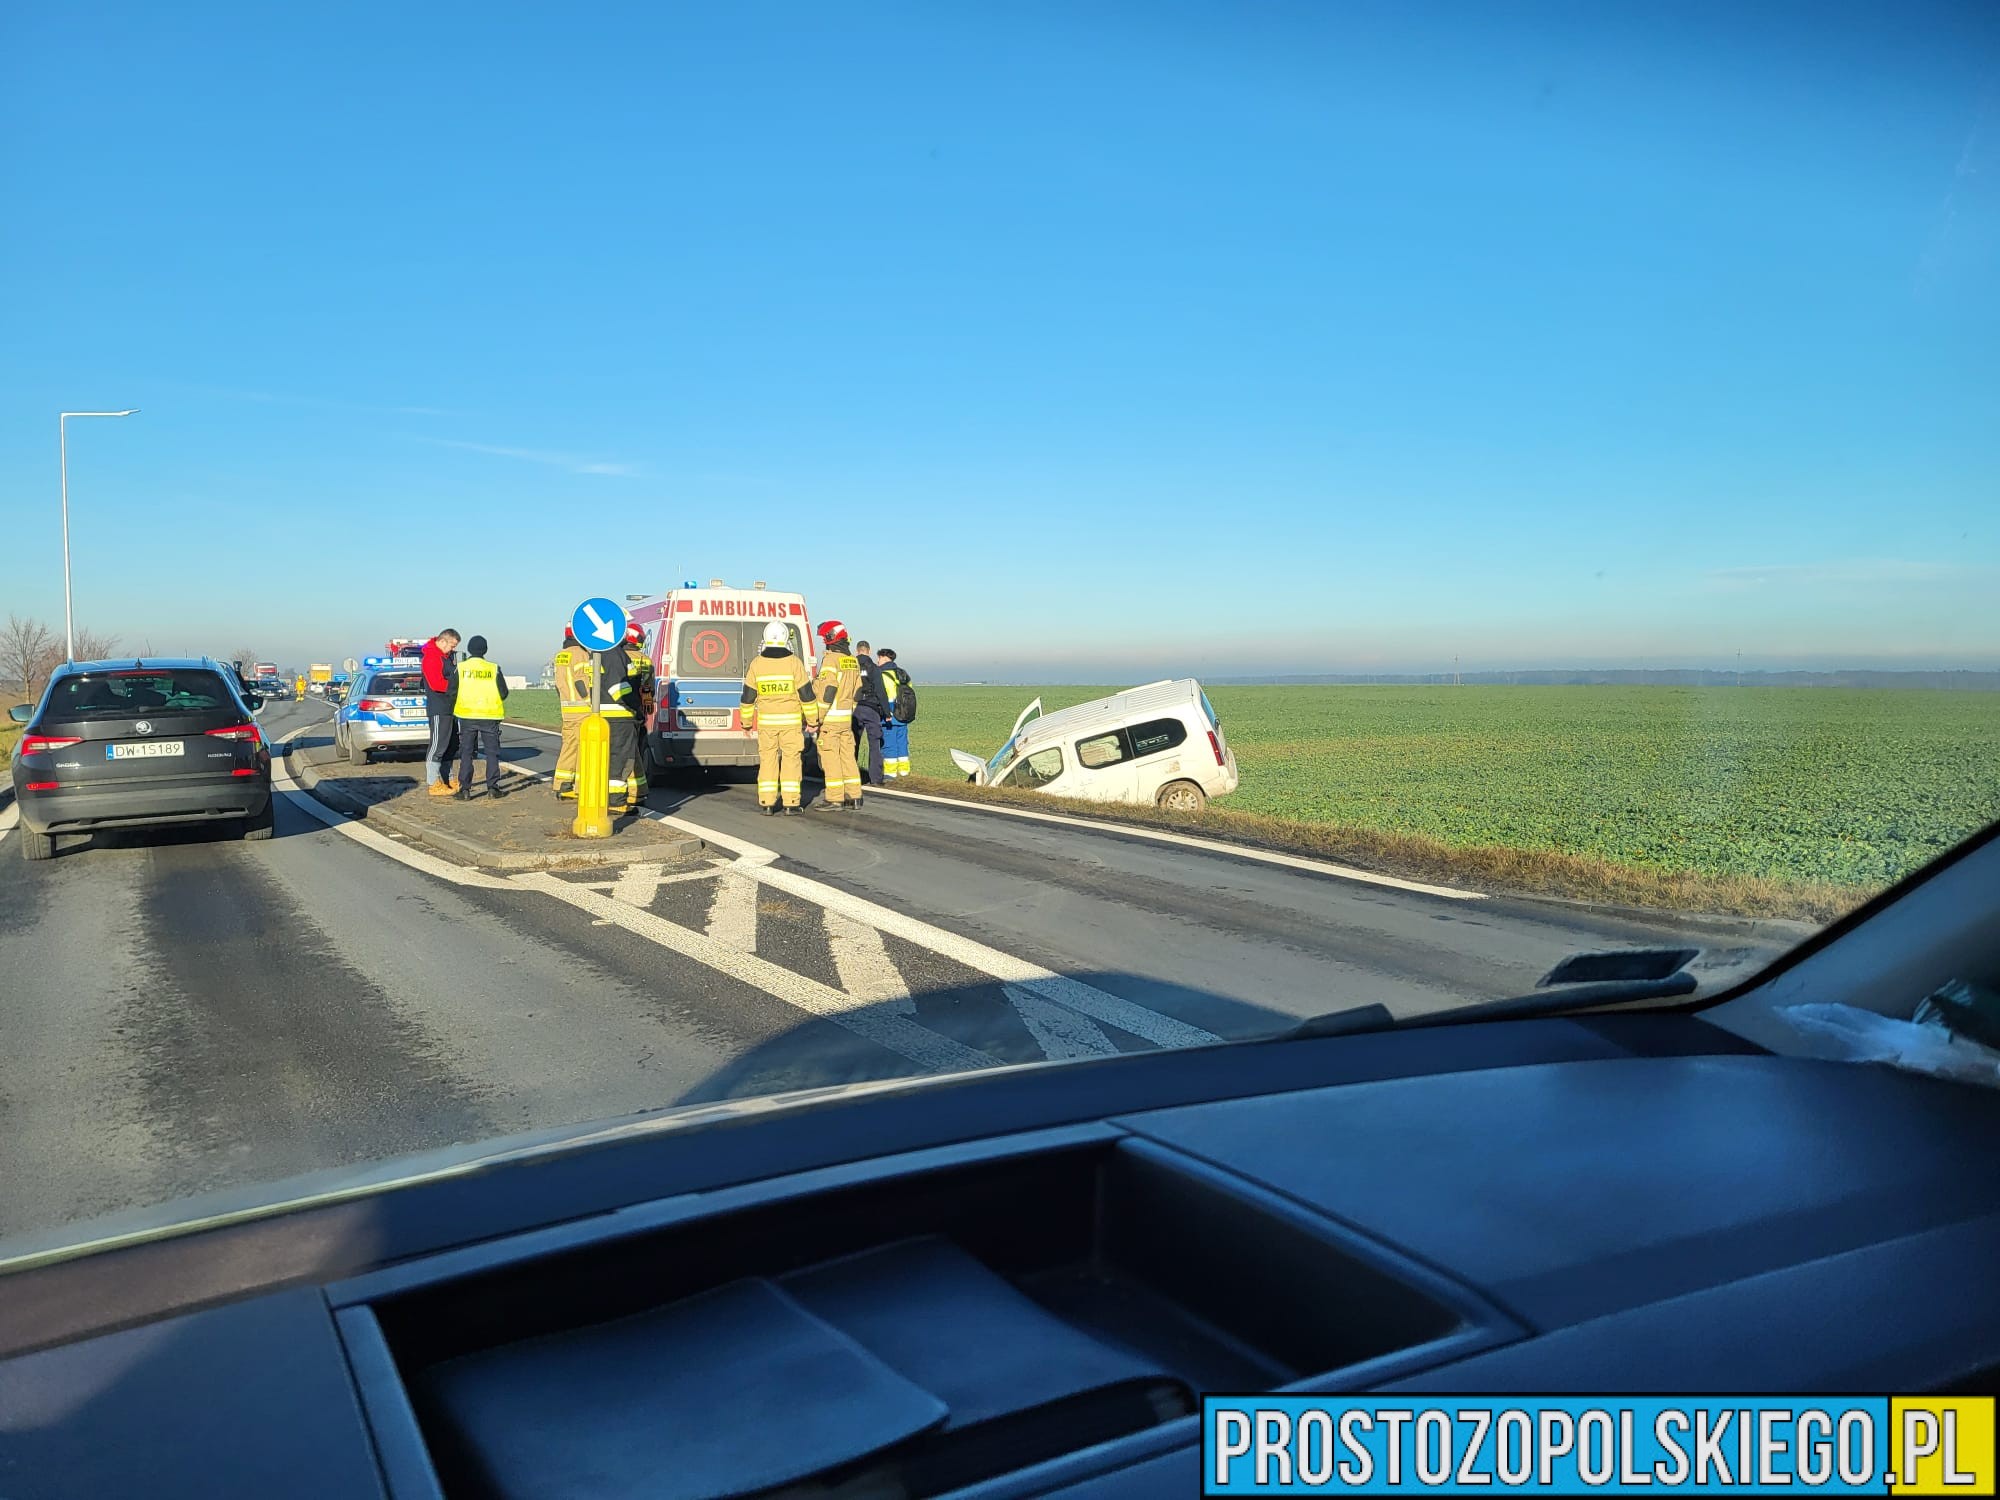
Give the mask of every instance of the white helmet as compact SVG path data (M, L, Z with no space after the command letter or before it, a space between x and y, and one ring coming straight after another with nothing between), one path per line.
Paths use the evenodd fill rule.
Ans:
M765 646L790 646L790 637L786 625L781 622L773 620L765 625L762 632L762 641Z

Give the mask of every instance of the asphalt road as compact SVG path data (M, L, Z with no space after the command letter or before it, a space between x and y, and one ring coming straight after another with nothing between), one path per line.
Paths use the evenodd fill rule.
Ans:
M147 1206L406 1155L676 1105L853 1081L1269 1034L1313 1013L1375 1001L1403 1014L1524 991L1562 955L1583 948L1686 938L1680 925L1525 901L1459 901L1158 842L893 796L872 797L860 813L764 819L745 784L655 790L653 806L711 842L700 866L500 877L457 869L286 791L272 842L247 845L211 831L116 835L31 866L0 835L0 968L6 997L0 1080L0 1256L20 1251L140 1220ZM1793 936L1720 928L1701 936L1713 973L1753 965ZM275 703L262 715L269 735L325 736L324 706ZM507 759L529 772L553 765L555 738L509 727Z

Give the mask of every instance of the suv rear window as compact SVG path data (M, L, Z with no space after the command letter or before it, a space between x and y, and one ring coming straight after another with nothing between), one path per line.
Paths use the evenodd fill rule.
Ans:
M53 684L42 720L47 723L224 709L237 710L237 699L218 673L201 669L90 672L62 677Z

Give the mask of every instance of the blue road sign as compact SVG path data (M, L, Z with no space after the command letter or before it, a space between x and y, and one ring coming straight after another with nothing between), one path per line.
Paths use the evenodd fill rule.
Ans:
M590 651L606 651L622 644L628 627L628 615L622 606L608 599L600 597L586 600L578 606L572 617L571 630L578 642Z

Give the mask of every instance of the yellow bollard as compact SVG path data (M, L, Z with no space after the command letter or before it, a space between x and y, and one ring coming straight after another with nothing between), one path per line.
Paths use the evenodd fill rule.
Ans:
M609 730L605 716L593 711L582 719L578 734L577 784L577 810L572 832L579 838L606 838L614 831L608 800Z

